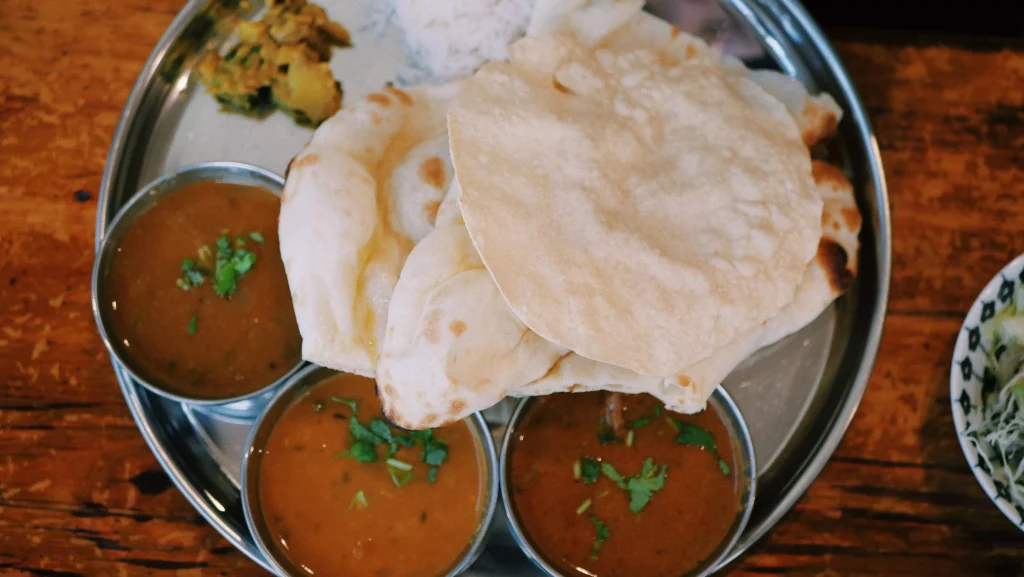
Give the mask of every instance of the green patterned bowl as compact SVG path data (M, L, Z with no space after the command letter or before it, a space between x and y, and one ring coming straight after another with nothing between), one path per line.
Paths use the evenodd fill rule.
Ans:
M1013 297L1024 281L1024 253L1007 265L986 285L968 312L954 348L950 377L950 393L953 418L961 448L977 480L992 501L1017 526L1024 530L1024 505L1012 499L1008 478L1004 473L1002 457L976 432L982 420L982 415L989 403L993 402L1000 389L988 355L994 350L991 338L982 327L1013 301Z

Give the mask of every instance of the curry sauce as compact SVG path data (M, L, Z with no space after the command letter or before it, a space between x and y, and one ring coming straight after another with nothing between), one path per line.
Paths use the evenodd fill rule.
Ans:
M624 420L629 428L626 440L612 438L603 427L604 392L556 394L536 399L520 423L511 449L510 500L524 534L538 551L564 574L597 577L678 577L686 574L716 551L735 521L740 504L735 459L726 427L712 407L694 416L663 412L655 399L647 395L623 395ZM601 469L607 464L623 478L622 486ZM648 490L646 495L635 495L629 488ZM692 444L694 439L704 442L704 447ZM714 448L706 441L713 437ZM636 476L641 482L628 481Z
M265 188L202 180L163 195L135 220L122 239L113 260L109 280L109 304L114 340L131 361L133 371L161 388L194 399L228 399L259 390L285 375L300 362L301 342L278 245L277 220L280 204L277 196ZM220 237L230 238L231 247L252 255L249 269L231 287L231 294L218 295L213 270ZM189 262L197 269L203 252L209 253L210 270L200 284L182 286L183 266Z
M262 516L278 554L288 559L295 574L395 577L432 577L444 575L459 561L475 537L484 512L487 476L482 449L465 421L431 431L430 436L444 445L448 455L438 467L424 462L424 445L400 446L389 459L387 443L377 447L373 463L358 461L351 420L368 427L383 426L381 407L372 380L343 373L313 386L292 404L273 426L259 465L258 492ZM392 429L388 434L404 437L414 434ZM391 467L392 462L401 466L401 471Z

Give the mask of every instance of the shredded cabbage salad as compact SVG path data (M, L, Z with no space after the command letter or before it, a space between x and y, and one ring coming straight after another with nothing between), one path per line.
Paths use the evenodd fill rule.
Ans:
M988 363L981 394L981 421L975 424L968 423L967 438L976 448L987 466L994 481L1005 486L1013 503L1024 507L1024 284L1016 292L1010 304L982 327L983 334L992 345L987 349Z

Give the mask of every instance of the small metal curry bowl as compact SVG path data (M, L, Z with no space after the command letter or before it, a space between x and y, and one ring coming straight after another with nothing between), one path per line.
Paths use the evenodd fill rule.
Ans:
M114 258L125 235L139 216L152 207L155 201L188 185L205 181L211 181L262 187L280 197L284 187L284 181L280 176L258 167L234 162L213 162L189 166L159 178L140 189L115 216L101 242L94 264L92 276L92 305L95 321L104 344L114 358L131 376L134 381L156 394L175 401L192 405L198 409L232 421L248 421L255 417L280 386L305 364L301 359L282 376L250 393L228 398L192 398L170 390L168 384L146 377L126 350L117 334L105 304L108 300L108 283Z
M733 450L737 458L736 477L739 506L736 516L728 532L715 550L695 568L679 577L707 577L726 564L733 548L742 534L752 514L755 498L757 476L753 442L741 413L724 388L719 386L715 390L708 403L722 420L729 435ZM518 434L521 421L528 413L536 398L528 397L521 400L514 411L505 432L501 448L500 460L501 474L501 494L509 524L510 533L527 557L546 574L552 577L575 577L566 575L546 559L534 545L521 524L511 494L511 466L509 462L514 440Z
M259 495L260 467L265 448L274 427L287 409L309 389L340 372L314 365L309 365L291 377L258 417L251 430L243 451L241 470L241 497L246 523L256 545L277 574L283 577L307 577L308 573L297 568L275 545L263 517ZM436 577L453 577L468 569L484 550L487 532L496 511L499 492L499 466L497 452L489 428L481 413L475 413L465 420L475 440L482 449L482 470L487 476L484 489L483 509L476 532L458 559L445 574Z

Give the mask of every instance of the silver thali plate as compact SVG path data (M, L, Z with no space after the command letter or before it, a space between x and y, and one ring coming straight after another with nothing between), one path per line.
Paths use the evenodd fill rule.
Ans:
M754 67L773 67L801 80L814 91L828 91L845 111L838 136L830 145L828 155L852 180L864 219L858 277L852 288L807 328L751 356L723 384L747 420L759 466L757 503L749 523L729 558L734 560L777 523L805 491L827 462L849 425L870 377L880 340L888 297L891 264L889 207L878 146L856 91L828 41L797 0L720 0L720 4L682 0L651 0L646 9L688 32L700 35ZM98 246L118 209L145 183L191 164L213 161L232 161L252 164L280 174L312 134L280 112L260 121L220 112L216 103L190 75L197 54L225 38L219 23L233 16L235 2L223 0L191 0L163 35L143 69L129 97L112 142L100 191L96 234ZM251 422L225 418L153 395L135 382L115 360L114 368L128 405L148 445L176 485L204 517L235 546L260 565L269 569L246 528L239 493L241 453ZM343 84L346 102L370 93L394 78L395 66L402 58L401 39L393 26L380 31L358 24L365 21L359 0L323 0L317 3L352 32L354 48L335 51L330 67ZM541 576L519 549L507 530L507 521L499 511L492 526L488 546L466 575ZM484 413L499 439L511 411L504 403Z

